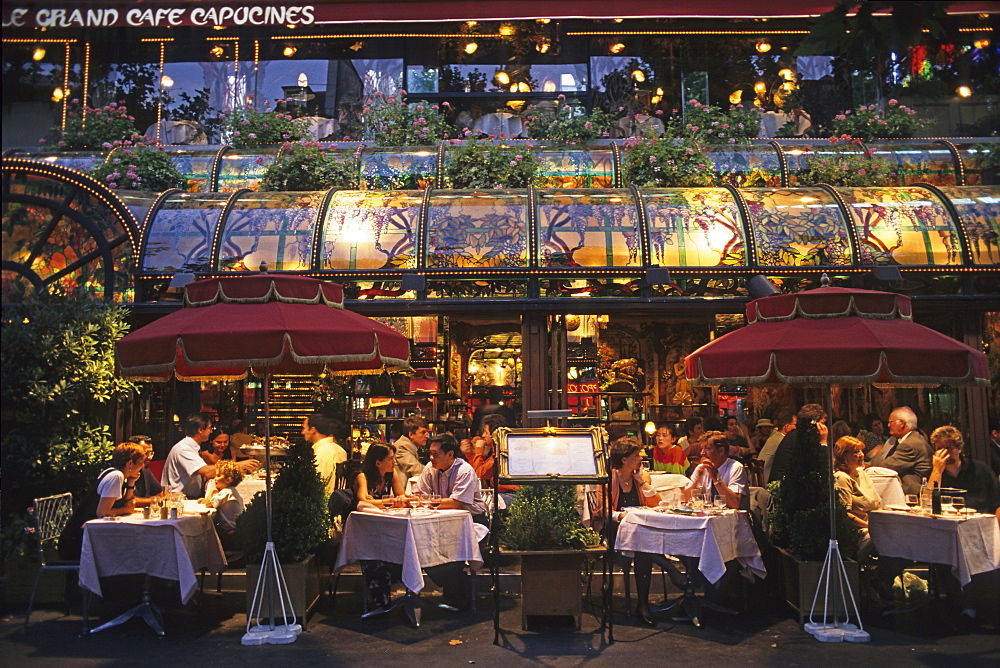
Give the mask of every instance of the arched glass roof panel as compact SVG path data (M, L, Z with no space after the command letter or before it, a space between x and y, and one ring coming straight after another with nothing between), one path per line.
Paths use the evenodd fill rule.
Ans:
M412 269L416 267L416 236L419 223L422 198L419 191L339 191L333 194L322 225L323 235L320 261L322 270L334 270Z
M189 192L211 192L211 178L214 164L219 147L208 148L170 147L165 149L174 165L182 174L186 181L185 189Z
M427 235L426 266L447 268L469 267L482 268L524 267L528 265L527 190L507 191L502 190L480 191L439 191L433 193L429 202Z
M921 182L936 185L957 185L957 174L952 154L949 148L942 144L873 144L868 146L896 164L899 177L899 185L903 186Z
M704 153L712 162L715 174L724 184L740 187L764 187L781 188L781 166L779 157L775 148L768 145L735 145L731 146L713 145L705 148Z
M85 172L105 162L107 151L101 151L89 150L87 151L62 151L55 153L28 151L18 151L11 153L8 157L34 160L50 164L54 164L81 172Z
M610 188L613 184L614 174L613 155L610 145L594 145L589 147L568 148L553 146L541 146L534 149L540 164L537 174L538 186L548 188Z
M264 173L269 165L275 161L280 149L276 147L250 149L235 149L228 151L222 156L219 168L218 192L233 192L243 188L257 190Z
M964 174L964 185L970 186L983 185L982 171L983 173L983 161L986 156L985 148L987 145L982 143L964 142L957 141L952 143L956 149L962 162ZM1000 149L995 143L994 149Z
M135 218L139 225L143 226L146 221L147 215L158 197L158 193L137 191L117 190L116 195L129 210Z
M393 147L380 147L366 148L361 157L361 188L368 190L411 190L422 189L433 186L437 170L437 148L433 146L413 148Z
M539 254L536 260L541 267L642 267L638 214L631 190L603 190L575 189L571 190L541 190L537 191Z
M959 217L959 225L964 229L968 243L968 252L971 262L976 265L1000 265L1000 186L982 186L950 187L946 186L940 188L955 208Z
M645 206L648 222L650 263L661 266L683 267L746 266L746 239L737 203L732 193L725 188L666 188L662 189L643 189L641 193Z
M178 193L167 198L151 219L141 262L142 272L208 272L211 268L210 263L211 247L219 217L229 199L228 195L217 193Z
M750 212L750 227L754 236L758 263L763 266L850 266L853 262L848 229L840 208L831 194L822 188L796 188L792 189L740 189Z
M837 188L838 192L846 203L857 232L862 264L937 265L961 265L960 240L954 222L941 201L930 190L909 186L893 188Z
M299 271L312 269L312 249L320 208L326 192L312 192L273 192L247 193L238 197L224 220L217 269L225 271L257 271L262 261L266 262L270 271Z

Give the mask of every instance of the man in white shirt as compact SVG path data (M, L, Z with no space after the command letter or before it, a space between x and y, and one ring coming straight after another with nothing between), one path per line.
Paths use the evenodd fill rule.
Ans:
M697 491L703 492L706 499L723 498L728 509L749 509L749 492L746 473L742 464L736 460L728 457L729 442L726 435L719 432L709 432L702 448L703 461L696 466L691 476L691 481L683 491L683 496L686 501Z
M343 433L342 425L336 420L317 412L310 415L303 420L301 433L307 442L312 444L315 457L315 466L326 487L326 492L328 496L335 490L337 481L336 477L337 465L347 462L347 451L336 442L335 435L342 437Z
M171 448L166 459L162 475L162 485L165 490L173 492L183 491L189 500L202 498L206 481L216 478L216 465L206 463L199 453L202 444L208 440L212 432L212 420L206 413L193 413L184 420L183 427L185 437ZM256 469L259 463L251 459L239 462L239 467L245 472L250 472Z
M774 455L785 435L796 428L797 420L796 414L791 411L785 410L778 413L775 419L776 423L775 428L768 437L758 454L757 458L764 463L763 476L765 483L770 479Z

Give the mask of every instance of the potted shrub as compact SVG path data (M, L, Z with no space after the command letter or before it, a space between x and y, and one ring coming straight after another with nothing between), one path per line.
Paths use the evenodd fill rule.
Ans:
M112 189L154 191L161 191L186 185L185 179L166 152L154 143L149 143L146 137L139 135L133 135L128 139L104 144L105 148L112 149L107 160L91 169L89 174Z
M803 147L805 169L799 176L799 185L813 185L821 183L837 187L891 186L898 181L892 164L874 150L863 146L861 140L847 135L828 138L830 146L821 152L817 152L810 146Z
M551 141L559 145L583 145L597 139L609 137L613 119L601 109L594 109L590 115L581 114L582 109L564 103L565 96L560 94L555 105L540 108L527 118L532 138Z
M782 481L772 483L767 486L773 497L773 508L769 516L772 530L772 542L781 554L785 600L798 612L801 621L808 616L829 544L829 470L827 449L820 444L817 430L811 422L800 420L791 461ZM837 538L842 555L855 555L860 534L855 524L850 520L844 507L838 503L836 510ZM857 562L850 561L845 564L852 590L858 591L859 571ZM816 611L821 617L824 613L822 609ZM818 604L822 607L822 596Z
M373 101L363 108L365 138L374 142L376 146L400 147L415 146L427 146L454 135L454 129L447 124L438 104L407 103L405 99L407 94L405 90L400 90L397 94L387 95L375 91Z
M567 485L525 485L520 488L511 506L499 538L500 544L506 553L518 555L521 562L522 628L527 628L527 616L573 616L579 629L582 615L581 571L587 550L600 544L600 534L582 526L576 507L576 487Z
M494 143L491 138L486 140L470 136L469 140L447 151L449 159L446 165L444 174L446 186L455 189L477 189L524 188L532 183L539 168L538 158L530 151L530 146L510 146Z
M693 140L665 138L642 139L634 138L624 141L625 154L622 161L624 181L642 187L671 187L710 186L714 185L714 173L711 160L701 152L700 148Z
M359 188L357 157L356 152L346 157L331 152L323 151L320 143L304 141L293 143L287 142L282 146L282 150L277 159L265 170L260 186L260 191L316 191L337 188L354 190Z
M111 143L129 140L138 132L134 117L130 115L123 102L113 102L102 107L93 108L79 106L79 100L73 99L67 111L65 129L60 125L53 126L45 139L39 141L46 150L60 151L109 148Z
M237 148L252 148L270 144L280 144L284 142L301 140L304 134L304 127L295 121L293 115L267 109L270 103L266 102L264 111L251 107L245 107L220 114L223 124L224 140L230 145Z
M330 523L325 488L316 469L312 447L305 443L297 443L288 448L284 464L273 481L272 490L272 537L290 594L292 607L297 616L304 618L318 601L321 593L328 587L333 556L329 538ZM266 540L266 515L264 493L258 493L247 506L245 512L237 519L236 538L247 559L247 602L251 604L259 571L259 566Z
M899 103L896 99L889 99L884 111L875 104L863 105L853 110L847 110L835 116L832 125L834 135L848 135L862 140L911 138L927 129L932 124L930 120L918 116L916 110Z
M1000 143L981 143L974 146L973 167L981 172L981 185L996 185L1000 184Z

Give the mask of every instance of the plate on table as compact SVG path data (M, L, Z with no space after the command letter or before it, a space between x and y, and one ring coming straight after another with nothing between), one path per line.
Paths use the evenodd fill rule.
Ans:
M884 507L889 510L903 512L909 512L910 508L908 506L899 504L889 504Z

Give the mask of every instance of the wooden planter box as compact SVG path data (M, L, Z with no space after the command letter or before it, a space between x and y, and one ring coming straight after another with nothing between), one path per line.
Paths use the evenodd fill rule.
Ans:
M573 616L576 628L580 630L582 619L582 579L581 574L582 560L592 551L588 550L554 550L550 551L515 551L503 553L519 556L521 564L522 630L526 630L529 616ZM598 552L603 553L605 548L599 548Z
M281 565L291 601L292 610L303 625L308 615L315 607L324 591L328 589L331 579L329 564L321 555L311 554L303 561ZM260 564L248 564L246 578L246 595L248 615L252 614L251 607L260 570ZM263 593L262 614L266 616L269 604L269 593L266 587ZM275 599L275 614L280 616L281 610L280 603Z
M783 591L785 601L798 613L800 624L808 619L824 561L801 561L782 548L777 548L781 556ZM860 592L859 563L845 559L844 566L857 603ZM814 621L822 621L826 613L821 592L814 617ZM842 599L838 596L836 608L840 614L844 613ZM852 618L854 613L852 608L851 612Z

